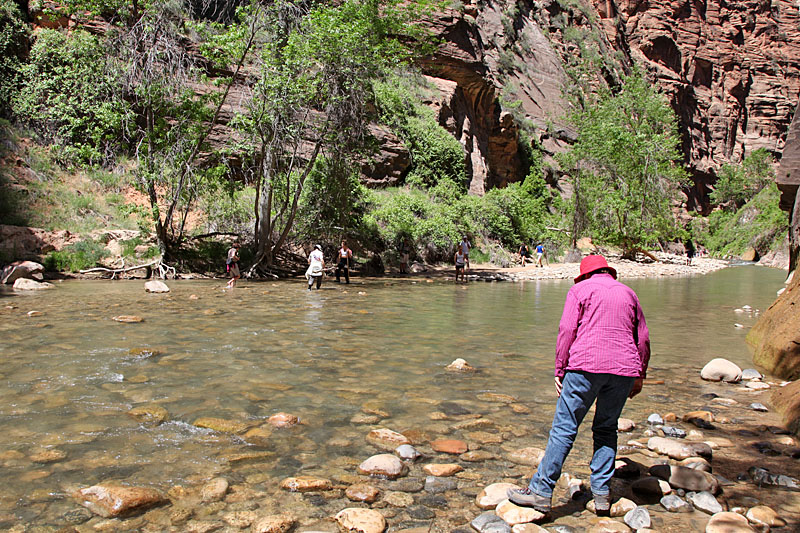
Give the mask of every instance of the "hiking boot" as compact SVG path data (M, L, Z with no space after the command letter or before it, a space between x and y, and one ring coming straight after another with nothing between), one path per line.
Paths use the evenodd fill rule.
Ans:
M597 516L610 516L610 493L603 495L593 493L593 497L595 504L595 511Z
M507 492L508 499L513 503L520 506L531 507L537 511L546 514L551 510L551 498L541 496L533 492L527 487L523 489L509 489Z

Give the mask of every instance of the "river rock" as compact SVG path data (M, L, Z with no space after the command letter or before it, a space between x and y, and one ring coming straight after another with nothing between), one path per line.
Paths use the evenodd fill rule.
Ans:
M94 513L105 518L114 518L127 516L164 503L168 501L160 491L146 487L125 486L103 483L76 491L73 495L80 505L84 506Z
M685 513L692 512L693 508L690 504L674 494L668 494L661 498L660 503L667 511L675 513Z
M670 413L666 413L663 417L664 422L667 423L673 423L677 421L677 415L672 412L668 412Z
M543 449L536 447L528 447L520 449L514 451L509 454L508 458L511 462L522 465L527 466L537 467L543 458L545 452Z
M657 413L653 413L648 416L647 422L652 425L662 425L664 422L663 418Z
M654 465L648 470L651 475L665 480L674 488L682 489L692 491L707 491L716 494L719 489L719 483L715 477L705 472L677 465Z
M768 412L769 410L766 406L761 403L755 402L750 404L750 409L760 412Z
M651 437L648 441L647 448L662 455L666 455L676 460L680 460L695 456L708 457L712 457L712 451L709 445L701 442L683 442L667 438L659 437Z
M686 432L682 429L675 427L665 425L661 427L661 430L666 437L682 439L687 436Z
M509 395L498 393L488 392L477 394L477 398L482 401L494 403L513 404L518 402L517 398Z
M156 426L162 423L168 419L169 415L168 411L164 408L158 405L147 405L136 407L127 412L129 416L130 416L140 423L149 426Z
M224 497L228 490L229 484L227 480L223 478L215 478L204 484L201 489L200 494L202 502L212 502L221 500Z
M709 461L701 457L692 457L679 461L679 465L688 468L695 470L699 470L705 472L711 472L712 470L711 465Z
M166 293L171 292L169 288L164 282L157 280L149 280L144 285L145 291L149 293Z
M222 520L227 524L238 529L242 529L250 526L258 517L257 513L253 511L235 511L226 513L222 516Z
M628 533L630 530L627 525L611 519L599 519L592 527L587 530L587 533Z
M271 426L267 425L264 425L256 427L247 430L242 436L245 441L251 444L259 446L264 446L268 445L273 432Z
M43 290L55 288L53 284L46 282L40 282L25 278L20 278L13 282L13 289L21 291L30 290Z
M618 418L618 432L629 432L635 429L636 425L634 421L630 419L624 418Z
M783 475L776 475L769 472L769 470L759 467L752 466L748 470L748 474L750 475L754 482L760 485L767 485L780 486L795 489L800 489L800 481L789 476Z
M471 450L460 455L459 458L460 460L468 462L481 462L489 460L495 459L495 455L490 452L483 450Z
M532 508L519 506L506 499L498 504L495 509L495 513L508 524L512 526L518 524L533 522L540 520L546 515Z
M511 529L512 533L549 533L548 530L536 524L532 523L516 524Z
M462 358L457 358L448 365L447 364L446 370L454 372L472 372L476 369L470 365L467 361Z
M478 533L511 533L512 531L511 526L493 512L484 512L472 520L470 524Z
M308 492L316 492L330 490L333 486L331 481L329 479L313 477L314 476L299 476L295 477L289 477L281 481L280 486L283 489L292 492L299 492L303 493Z
M414 461L423 455L410 444L404 444L399 446L395 449L395 453L401 458L405 460Z
M411 440L402 434L386 428L381 428L370 431L366 438L367 442L382 450L389 451L394 451L398 446L406 444L411 444Z
M671 486L664 480L651 476L647 476L633 482L630 487L635 493L659 496L670 494L672 490Z
M715 497L709 491L703 491L699 492L689 492L686 497L692 504L696 508L711 515L721 512L724 510Z
M495 508L500 503L508 498L507 494L509 490L518 488L517 485L510 483L493 483L483 488L480 493L476 496L475 502L478 507L483 510L490 510Z
M197 427L209 429L223 433L229 433L238 434L246 432L250 425L241 421L229 420L211 417L202 417L194 421L193 425Z
M425 491L435 494L457 489L457 484L455 480L448 478L442 478L434 476L426 476L424 487Z
M299 421L299 417L288 413L281 412L271 415L266 421L272 426L276 428L285 428L290 427L296 425Z
M447 477L452 476L459 472L463 471L463 468L459 464L428 464L423 466L423 471L430 475L440 477Z
M379 454L371 457L360 464L358 468L359 473L364 475L385 477L389 479L395 479L403 475L406 469L402 461L394 455L390 454Z
M460 454L465 453L468 449L466 442L454 439L440 439L429 442L434 451L450 454Z
M40 282L43 278L44 266L38 263L31 261L16 261L4 267L0 273L0 284L14 284L17 279L24 278L34 279Z
M632 510L636 508L636 504L632 501L626 498L621 498L613 503L610 508L609 515L612 517L618 517L623 516ZM586 504L586 509L593 513L596 513L595 501L592 499Z
M760 380L764 377L758 370L750 368L742 370L742 380Z
M695 420L700 420L710 423L714 421L714 414L710 411L691 411L683 415L682 421L687 422L694 423Z
M134 315L119 315L112 317L112 320L123 323L140 323L144 321L142 317Z
M762 525L779 528L784 526L788 523L783 519L771 508L767 506L761 505L749 509L746 514L746 518L753 524Z
M358 501L367 503L371 503L375 502L380 494L380 489L372 485L362 483L358 483L348 487L345 492L346 497L353 501Z
M60 461L66 458L67 456L66 452L56 449L46 449L32 454L28 457L32 461L38 463L46 464Z
M386 527L386 522L382 514L375 510L363 508L346 508L338 513L334 518L338 525L344 532L365 533L382 533Z
M706 364L703 368L700 373L702 379L710 381L723 381L731 383L735 383L740 381L742 377L742 371L740 367L734 363L723 358L715 358Z
M627 512L624 517L624 521L631 529L638 530L650 527L651 523L649 512L645 507L638 506Z
M747 533L757 531L748 524L748 519L739 514L731 512L721 512L712 516L706 526L705 533Z
M750 390L765 390L770 388L770 385L766 383L759 381L751 381L747 383L746 382L745 387Z
M258 518L252 525L250 531L253 533L284 533L290 530L296 522L296 518L288 514L280 514L278 515L269 515Z

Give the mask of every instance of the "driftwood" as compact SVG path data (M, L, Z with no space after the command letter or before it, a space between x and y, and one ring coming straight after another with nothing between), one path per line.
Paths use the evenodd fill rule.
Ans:
M175 276L176 272L174 267L164 264L161 257L158 258L148 263L116 269L112 269L104 267L95 267L90 269L80 270L79 273L84 274L96 272L103 272L111 274L111 279L114 279L119 274L145 268L149 269L155 266L158 270L159 276L162 279L167 279L168 274L171 273Z

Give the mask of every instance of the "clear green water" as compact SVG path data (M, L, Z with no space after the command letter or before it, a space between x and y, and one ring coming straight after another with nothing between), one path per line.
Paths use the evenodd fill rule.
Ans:
M62 282L56 290L27 294L0 293L0 352L2 356L0 402L0 526L18 523L64 525L63 514L76 506L67 495L69 489L111 479L168 489L175 484L192 485L216 474L279 495L278 482L285 476L303 474L335 478L354 474L354 466L377 451L363 440L372 427L386 427L399 431L415 430L425 437L466 438L448 422L431 420L430 413L464 411L502 419L506 427L523 428L501 445L483 445L489 451L544 445L553 407L552 362L557 326L569 282L473 283L467 286L421 281L370 280L346 286L326 283L321 291L307 292L302 282L245 283L232 292L222 292L220 281L169 282L173 292L167 295L145 294L142 282ZM733 310L746 304L764 311L785 279L782 271L749 266L732 268L701 277L628 280L640 296L651 331L653 352L650 377L667 381L663 386L651 386L626 408L625 416L638 421L667 404L675 412L705 390L696 373L712 357L726 357L744 367L753 366L743 337L756 318ZM257 422L281 410L297 415L303 424L287 430L276 430L265 447L251 445L234 436L196 428L191 423L202 416ZM171 420L157 427L144 427L127 415L130 408L155 403L167 409ZM479 398L484 391L513 395L532 412L514 415L506 405ZM229 464L229 454L265 450L273 454L259 463ZM364 409L380 409L391 415L374 426L350 421ZM473 375L454 375L443 368L459 356L480 370ZM38 451L55 449L66 453L65 459L38 464L29 458ZM487 464L479 487L503 476ZM143 323L125 324L111 320L116 315L141 315ZM143 347L161 352L150 357L130 353ZM576 449L571 460L584 461L586 452ZM41 316L26 316L35 309Z

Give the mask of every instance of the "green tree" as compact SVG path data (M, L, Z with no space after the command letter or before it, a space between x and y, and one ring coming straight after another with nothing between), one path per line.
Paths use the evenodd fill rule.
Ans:
M722 166L710 197L711 201L729 211L735 211L758 194L763 188L774 181L775 177L774 158L765 148L759 148L744 158L740 164L726 164Z
M27 51L28 30L18 6L13 0L0 0L0 117L10 117L12 109L12 101L18 93L22 82L22 67Z
M676 230L671 204L686 174L680 165L679 139L675 114L662 97L639 73L623 78L623 85L618 93L602 92L597 102L576 113L572 119L578 130L578 141L562 159L562 164L571 171L575 194L573 201L573 239L577 239L584 227L599 241L621 247L625 256L632 257L643 246L672 237Z

